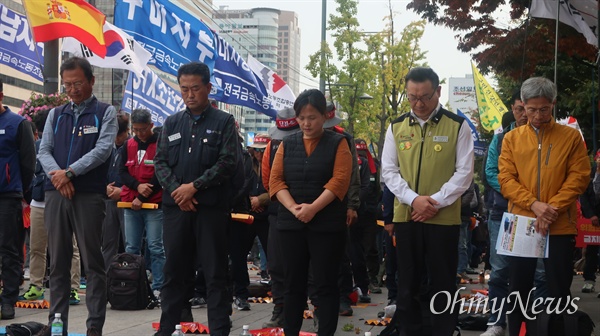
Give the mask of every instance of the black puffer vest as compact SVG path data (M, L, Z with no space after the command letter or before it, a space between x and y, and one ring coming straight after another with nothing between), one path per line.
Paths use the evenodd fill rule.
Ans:
M303 141L303 134L299 133L288 136L283 140L284 146L283 174L290 193L296 203L312 203L320 196L324 189L324 185L333 177L333 170L338 146L344 137L326 129L323 135L312 154L307 157ZM315 215L312 221L306 224L296 219L294 215L284 207L280 206L278 212L278 228L284 230L300 230L306 227L315 231L340 231L345 229L346 211L346 202L336 199Z

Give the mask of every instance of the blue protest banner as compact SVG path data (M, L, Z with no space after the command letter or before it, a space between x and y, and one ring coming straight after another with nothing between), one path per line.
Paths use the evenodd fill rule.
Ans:
M3 64L23 73L29 75L38 80L43 81L43 74L40 64L43 64L44 47L43 43L36 43L33 39L29 25L25 16L17 13L0 4L0 64Z
M135 109L141 108L148 109L152 115L152 120L155 126L161 126L169 115L175 114L177 112L184 109L185 105L180 93L167 84L157 75L153 71L146 69L143 73L144 77L137 76L134 72L130 72L128 78L121 109L129 114Z
M171 2L164 0L132 1L124 0L116 0L114 14L114 24L128 33L151 53L152 57L148 64L153 65L165 72L176 75L178 69L181 65L194 61L204 62L212 70L214 66L215 51L213 44L213 32L201 21Z
M486 148L486 144L484 140L482 140L475 126L469 118L463 112L458 109L457 110L457 114L462 117L465 118L471 130L472 137L474 142L474 154L477 156L483 156Z
M245 61L230 44L221 38L218 34L214 33L214 43L216 51L216 57L213 74L216 84L223 90L218 92L215 90L211 91L210 97L226 103L245 106L267 115L274 119L276 117L277 111L271 107L271 100L263 83L254 73L250 68Z

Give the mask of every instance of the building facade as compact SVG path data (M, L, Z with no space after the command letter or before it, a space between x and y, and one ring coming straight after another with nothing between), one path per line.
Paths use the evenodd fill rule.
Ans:
M297 96L299 88L300 46L300 31L298 27L296 13L270 8L258 8L238 10L230 10L223 6L214 13L213 18L218 27L219 35L224 39L246 60L250 54L259 61L276 72L291 88ZM246 136L261 133L266 133L274 123L268 116L243 106L243 119L238 119Z

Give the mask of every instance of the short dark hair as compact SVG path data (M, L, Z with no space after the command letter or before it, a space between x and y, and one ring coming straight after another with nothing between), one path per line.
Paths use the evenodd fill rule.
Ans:
M62 78L64 70L74 70L78 68L82 69L86 78L90 81L94 78L93 69L91 65L87 59L80 57L74 56L69 58L62 63L60 67L60 74Z
M521 89L519 86L513 93L511 97L510 104L511 105L513 105L517 100L521 100Z
M117 113L118 131L118 135L128 131L129 127L129 116L126 112L120 111Z
M134 109L131 114L131 123L133 124L137 123L148 124L152 123L151 113L149 110L145 109Z
M296 99L294 103L294 108L296 117L298 117L303 108L307 105L311 105L312 106L323 115L326 115L326 108L327 104L326 99L324 95L320 90L316 89L310 89L302 92Z
M427 81L431 82L433 88L436 89L439 85L439 77L431 68L425 67L414 67L409 71L405 77L405 83L412 81L418 83L422 83Z
M505 112L502 116L502 120L501 122L502 128L505 130L509 128L512 123L516 121L516 120L513 113L511 111L507 111L509 112Z
M210 82L210 71L209 67L205 64L200 62L191 62L181 66L178 70L177 79L179 84L180 77L183 75L197 75L201 76L203 84L206 85Z
M43 133L47 117L49 113L50 109L45 109L47 110L41 110L36 113L33 117L32 120L35 125L39 135L40 134Z

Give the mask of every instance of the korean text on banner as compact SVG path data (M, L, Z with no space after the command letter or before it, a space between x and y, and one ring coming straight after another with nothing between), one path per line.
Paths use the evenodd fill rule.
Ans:
M152 58L149 63L162 71L176 76L180 65L194 61L204 62L212 70L214 66L214 59L213 34L205 24L176 5L165 0L130 1L124 0L116 0L114 24L129 34L152 54Z
M277 112L271 105L270 99L264 84L250 69L248 65L234 48L217 34L215 33L214 43L216 47L216 57L214 71L214 78L218 86L222 88L222 92L217 92L214 87L209 97L226 103L245 106L267 115L272 118L275 118Z
M492 131L501 126L502 115L508 110L495 91L481 74L472 62L472 68L473 76L476 92L477 102L480 120L481 124L485 130Z
M157 126L161 126L168 116L176 113L185 108L184 102L179 92L175 90L163 81L150 69L146 68L143 73L142 77L138 76L134 73L130 72L127 82L123 101L122 102L122 110L128 113L135 109L142 108L148 109L151 113L153 123Z
M17 13L0 4L0 31L3 31L0 35L0 63L23 73L31 76L37 80L43 81L43 73L40 65L44 63L44 47L43 43L35 43L31 35L28 22L25 16Z
M151 56L149 52L124 31L108 22L104 23L104 37L106 44L106 56L102 58L93 53L88 47L73 38L68 37L63 40L62 51L70 52L77 56L87 58L91 64L102 68L110 68L123 69L135 72L139 76L143 76L143 71Z
M101 57L105 57L106 49L103 31L103 27L105 20L105 15L90 4L82 0L51 0L49 1L23 1L28 19L33 30L34 39L38 42L44 42L53 40L64 37L73 37L90 48L95 53Z

